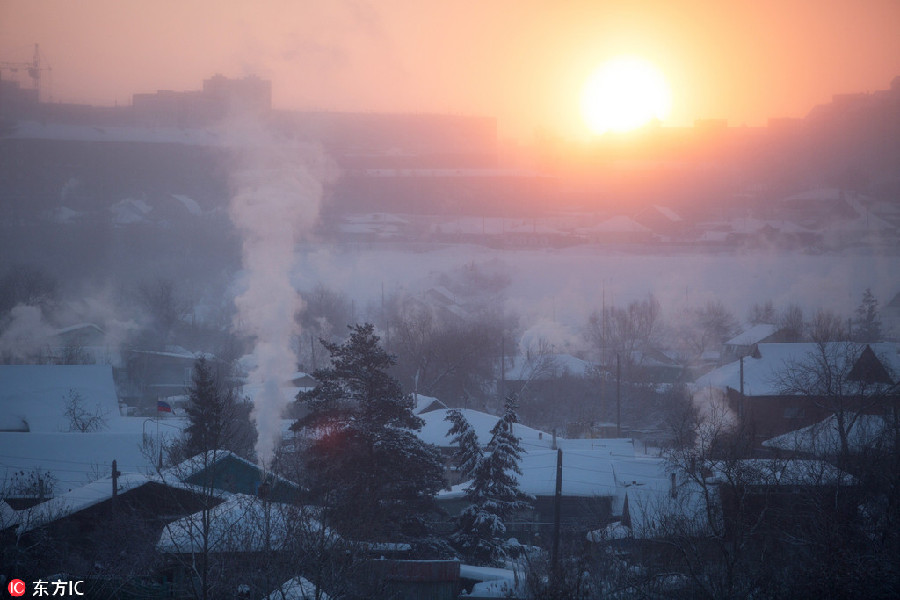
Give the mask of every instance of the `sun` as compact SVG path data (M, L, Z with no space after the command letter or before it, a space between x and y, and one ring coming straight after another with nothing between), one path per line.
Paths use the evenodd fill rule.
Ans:
M633 56L621 56L608 60L592 73L582 90L581 103L583 117L589 129L597 135L608 131L619 132L629 131L647 124L654 119L663 120L671 109L671 92L664 76L651 62Z

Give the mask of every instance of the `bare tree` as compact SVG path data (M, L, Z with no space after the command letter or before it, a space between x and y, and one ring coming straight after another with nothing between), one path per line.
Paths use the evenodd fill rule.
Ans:
M807 325L808 335L810 340L820 344L830 342L848 341L848 334L844 319L832 311L825 309L819 309L814 315Z
M892 383L889 373L876 370L881 364L871 350L853 342L820 342L804 357L787 361L782 369L776 376L776 383L783 394L807 396L816 404L834 415L837 423L837 431L840 441L840 454L845 459L850 456L849 433L863 413L875 411L882 412L888 398L886 394ZM871 371L863 362L871 363ZM846 466L843 459L840 466Z
M399 296L391 299L388 305L390 325L386 334L386 348L397 356L397 364L393 371L406 389L414 389L420 393L439 397L452 404L459 404L463 398L478 398L487 399L504 356L515 355L514 333L517 326L517 316L495 309L471 313L450 313L410 296Z
M79 391L73 389L69 389L68 394L64 396L65 402L64 414L69 421L69 431L86 433L99 431L106 428L107 424L105 418L106 416L99 405L96 405L93 411L89 409L85 406L85 400Z
M599 312L595 310L589 318L586 335L598 354L601 364L609 365L614 361L617 354L626 362L641 362L635 356L636 351L649 349L659 342L662 325L660 304L651 293L646 300L634 301L624 308L613 306L603 307Z
M853 338L857 341L866 343L880 341L882 333L879 313L878 302L870 288L867 288L864 293L860 305L856 310L856 314L854 334Z
M137 304L145 311L151 322L151 329L152 337L155 344L161 346L168 342L176 326L191 310L191 303L178 291L174 282L170 279L160 278L141 284L138 288L136 294Z
M764 304L756 303L751 306L748 315L748 321L751 325L766 324L772 324L776 323L777 317L775 308L772 300L767 300Z
M721 301L709 301L705 306L689 308L683 315L675 329L677 335L676 344L683 356L688 359L694 359L700 357L705 350L719 350L725 342L737 333L738 322L734 315L729 311Z
M786 342L798 342L802 341L805 328L803 312L802 308L798 305L794 304L790 304L778 315L777 325L781 331Z
M336 342L343 334L346 326L354 322L352 304L347 295L339 291L331 289L320 283L308 291L301 293L305 305L297 317L301 330L301 337L298 341L304 370L311 372L326 365L328 357L319 346L319 340L323 339L329 342Z

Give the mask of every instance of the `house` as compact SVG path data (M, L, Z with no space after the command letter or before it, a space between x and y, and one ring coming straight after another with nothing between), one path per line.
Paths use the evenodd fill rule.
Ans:
M206 551L223 554L242 554L285 549L291 544L297 520L301 513L301 507L275 502L268 502L259 497L242 494L223 494L221 502L205 511L194 512L170 523L159 535L155 549L165 554L196 554ZM314 528L322 528L317 521Z
M634 531L648 532L666 517L674 514L683 515L685 510L700 511L700 496L688 492L684 482L673 484L672 474L663 458L616 455L607 447L571 444L582 440L564 440L563 445L570 443L570 449L562 451L560 510L560 526L563 537L572 541L584 539L584 535L625 519ZM558 451L529 452L524 453L520 465L523 474L518 477L521 491L532 497L532 508L519 514L513 522L506 523L508 535L526 543L537 543L551 539L555 520L557 464ZM466 482L438 494L438 503L452 515L458 515L468 504L465 496ZM614 442L613 447L620 447L619 440L583 440L595 442ZM679 490L680 500L673 493L673 489Z
M443 408L419 413L424 422L422 429L417 432L417 436L424 442L437 446L445 463L445 477L451 486L459 481L459 475L452 466L452 459L455 452L455 447L451 445L451 438L447 435L451 425L445 418L450 410L459 410L474 429L479 442L483 446L487 445L491 438L491 430L497 423L499 417L471 409L451 409ZM523 443L534 447L545 448L549 449L554 442L553 436L518 423L514 425L516 434L522 439Z
M654 497L667 495L671 487L671 477L662 458L635 457L632 439L585 439L573 440L554 437L516 423L515 428L524 449L520 464L522 475L517 477L522 492L532 497L532 508L517 517L515 522L507 523L508 535L523 541L549 540L554 521L558 450L562 451L560 512L562 529L567 537L577 537L620 518L630 489L641 489ZM438 494L437 501L451 516L457 515L469 504L464 494L469 482L461 482ZM446 434L450 423L428 418L420 436L443 447L449 457L453 451ZM481 444L486 444L490 438L490 430L496 422L495 417L469 410L462 412L472 425ZM422 416L428 417L444 411L435 411Z
M665 236L670 238L683 236L688 232L689 226L687 222L675 211L669 207L660 205L653 204L641 210L634 216L634 220L638 223L648 228L661 236Z
M842 451L840 424L836 415L832 415L818 423L774 437L761 443L763 447L786 456L793 456L809 458L831 458L839 455ZM880 415L862 414L847 414L844 423L847 450L853 454L891 443L890 438L886 438L890 431L884 417Z
M71 431L78 428L72 414L67 415L67 410L75 402L81 410L101 418L106 426L112 425L121 418L118 399L110 365L0 365L0 412L3 416L0 422L0 431L41 432L45 433Z
M92 577L85 595L110 597L115 594L112 590L100 590L105 585L123 585L122 573L129 573L124 584L129 588L137 577L153 577L154 561L150 560L156 541L168 522L182 515L192 513L211 501L217 503L219 499L186 486L169 484L151 476L117 472L115 476L102 478L27 509L16 511L18 524L13 533L5 532L2 543L18 550L10 555L22 564L9 566L16 573L69 573L76 579Z
M0 481L4 481L2 497L19 509L77 489L98 478L110 476L112 460L116 460L121 470L143 473L152 472L155 462L151 446L181 433L184 424L181 419L166 419L160 428L160 421L121 416L111 367L107 365L1 365L0 371L0 447L6 448L0 468Z
M266 472L258 465L227 450L217 450L196 455L162 471L159 476L166 481L175 481L205 489L209 488L231 493L252 496L263 496L268 500L274 502L296 502L300 495L300 486L280 476Z
M319 595L317 596L317 586L312 582L302 576L296 576L291 579L283 583L278 589L271 592L264 600L307 600L311 598L318 598L321 600L330 600L328 594L321 590L318 590Z
M576 233L594 242L602 244L618 244L622 243L631 244L652 242L656 237L653 231L630 217L622 215L612 217L593 225L576 229Z
M413 410L414 414L418 415L437 410L446 409L449 407L443 402L436 398L419 394L414 394L414 398L416 405Z
M95 363L100 364L118 364L120 360L118 349L107 343L105 330L93 323L81 323L55 330L48 341L50 348L52 362L59 364Z
M900 343L882 343L863 345L841 342L823 343L759 343L754 354L718 368L697 379L693 385L696 394L711 394L725 401L726 405L753 433L758 442L822 421L840 410L875 414L884 408L884 402L896 403L900 398L896 385L900 371ZM816 375L826 361L835 375L831 380L832 390L824 389L826 380Z
M684 366L667 353L653 348L648 348L643 350L635 350L630 353L630 367L629 378L633 381L654 384L671 384L680 381L684 372ZM615 367L609 366L610 373Z
M900 340L900 291L887 303L883 306L880 312L880 317L883 324L883 329L887 339L895 340Z
M819 524L824 511L832 519L848 519L857 509L855 499L851 494L840 494L840 490L848 491L856 482L852 476L824 461L803 459L743 459L728 465L726 474L724 469L714 475L721 509L722 521L727 536L739 528L757 533L776 531L784 533Z
M183 396L191 385L194 364L202 355L211 361L216 359L210 355L191 352L178 346L169 346L163 351L131 349L125 352L124 359L125 363L124 376L119 382L125 399L132 405L142 408L144 413L148 415L154 414L157 400Z
M777 342L784 341L779 338L779 329L776 325L764 323L761 323L753 326L725 342L720 359L725 363L732 362L746 356L753 354L757 345L761 343Z

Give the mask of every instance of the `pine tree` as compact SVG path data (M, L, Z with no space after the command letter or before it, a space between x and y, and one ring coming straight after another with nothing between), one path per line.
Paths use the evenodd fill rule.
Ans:
M479 564L499 564L505 555L503 547L506 530L505 522L516 512L528 508L527 497L520 491L517 476L522 474L519 464L523 450L519 439L513 431L513 426L518 420L516 411L517 403L515 396L509 396L506 401L503 414L491 431L492 436L479 461L473 461L470 457L480 456L470 447L463 449L463 443L471 444L468 434L472 427L457 426L456 421L450 431L459 430L458 438L460 445L460 455L469 458L468 464L473 465L473 479L466 492L470 505L460 514L455 532L450 540L466 559Z
M411 541L428 537L425 515L435 509L434 496L443 485L443 468L437 448L421 441L414 433L423 426L423 421L413 413L414 403L410 395L404 394L399 383L386 372L396 360L383 350L371 324L353 326L348 340L339 345L321 341L331 355L331 365L312 374L319 383L312 391L298 395L298 400L306 404L310 414L291 425L293 430L308 430L313 437L308 468L311 489L319 496L331 524L344 534L358 539Z
M244 457L251 457L256 438L256 431L250 419L250 405L239 400L231 387L224 384L223 379L215 364L203 357L195 361L192 376L192 384L188 390L189 402L186 408L189 423L185 430L183 452L188 456L215 450L230 450Z

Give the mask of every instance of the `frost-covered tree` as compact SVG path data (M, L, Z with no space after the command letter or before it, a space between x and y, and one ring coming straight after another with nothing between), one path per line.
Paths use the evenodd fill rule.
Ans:
M457 450L454 457L456 465L463 480L473 479L484 458L484 452L479 443L474 429L459 409L452 409L445 415L445 420L450 421L452 425L448 433L451 438L451 444L457 445Z
M426 515L435 508L434 495L444 485L443 468L437 448L420 440L415 433L424 423L413 412L414 402L411 396L403 393L399 382L387 373L396 360L382 348L371 324L352 325L349 339L340 345L321 340L331 357L331 366L315 371L313 376L319 383L312 391L298 395L298 400L306 405L310 413L293 424L292 429L309 431L312 439L308 469L311 489L324 507L327 518L344 535L364 540L422 541L427 535Z
M461 455L469 459L468 464L474 464L472 481L465 492L470 504L459 516L456 530L451 537L451 542L466 559L479 564L498 564L504 556L503 546L506 530L505 521L517 511L523 510L528 506L527 497L520 490L517 476L522 474L519 464L523 450L519 438L514 434L513 425L518 421L516 412L517 404L515 396L509 396L506 400L503 414L491 431L492 437L479 460L471 460L479 455L471 445L471 439L467 433L470 427L457 428L455 420L451 432L458 428L464 435L458 435ZM463 450L463 444L467 444L469 448Z

